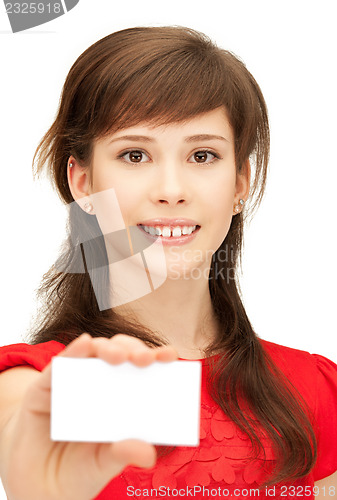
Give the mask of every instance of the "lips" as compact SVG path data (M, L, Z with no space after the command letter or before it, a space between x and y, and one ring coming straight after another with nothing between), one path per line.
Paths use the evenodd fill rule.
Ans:
M161 226L157 225L153 226L143 226L142 224L138 224L138 226L146 237L154 242L158 243L160 242L164 245L183 245L188 243L193 240L200 229L200 225L188 226L174 226L172 229L168 226Z
M191 219L179 217L173 218L169 218L161 217L159 218L155 218L142 221L137 225L156 227L154 226L162 227L166 226L171 228L179 226L181 227L188 226L200 226L197 221Z
M138 224L137 225L147 237L155 241L160 240L165 245L179 245L187 243L193 239L201 227L195 220L182 217L171 218L162 217L156 218L145 220Z

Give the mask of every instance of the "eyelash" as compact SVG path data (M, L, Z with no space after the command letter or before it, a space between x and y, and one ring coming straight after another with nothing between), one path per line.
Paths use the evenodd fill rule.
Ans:
M213 163L220 159L222 159L220 155L217 153L208 149L200 149L191 154L194 155L197 153L207 153L212 154L215 158L209 162L191 162L193 163L201 165L205 165L204 164L208 165ZM133 164L144 163L142 162L134 162L128 161L124 159L125 158L123 157L132 152L136 152L144 154L148 156L146 152L141 149L129 149L120 153L117 157L117 159L122 159L124 162L132 165Z

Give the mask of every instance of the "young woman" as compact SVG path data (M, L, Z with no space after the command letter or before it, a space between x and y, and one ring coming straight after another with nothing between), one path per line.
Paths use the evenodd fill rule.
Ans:
M40 321L27 344L8 345L0 349L0 472L9 500L120 499L171 496L202 498L291 497L335 496L334 473L337 469L337 366L327 358L262 340L253 329L241 301L237 272L242 247L244 223L261 202L266 183L269 148L268 114L260 88L243 63L229 52L219 48L203 34L183 27L141 27L114 32L88 48L74 63L65 82L57 117L36 150L37 173L46 167L59 194L69 208L69 237L61 257L45 276L39 293L45 299ZM109 444L54 442L50 441L50 360L54 356L97 357L116 365L128 360L139 366L182 359L201 359L203 369L201 403L200 447L162 447L132 439ZM146 262L140 255L150 249Z

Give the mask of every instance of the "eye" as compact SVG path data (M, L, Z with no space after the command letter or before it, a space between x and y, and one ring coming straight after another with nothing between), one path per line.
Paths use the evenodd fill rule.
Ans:
M139 150L130 150L122 152L120 155L118 155L119 160L121 158L128 163L141 163L144 156L149 160L149 158L143 151Z
M220 159L220 157L217 153L207 150L200 150L193 153L193 155L189 158L194 158L195 161L192 161L192 163L212 163L218 159ZM210 161L206 161L208 160L210 155L214 157Z

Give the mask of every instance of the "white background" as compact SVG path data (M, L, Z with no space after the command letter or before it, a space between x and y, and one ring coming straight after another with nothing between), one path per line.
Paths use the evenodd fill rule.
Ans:
M55 259L64 234L65 210L56 194L52 193L46 180L33 182L31 164L36 145L54 119L63 83L71 65L86 48L100 38L114 31L139 25L184 25L205 32L219 45L234 52L244 61L261 86L269 108L272 144L269 181L264 201L251 225L247 229L245 241L242 286L247 313L257 334L267 340L325 355L337 362L335 306L337 269L336 260L336 133L337 89L336 54L336 1L281 1L173 1L167 2L130 0L126 2L80 0L79 4L67 14L55 20L25 32L12 34L2 2L0 12L1 185L2 240L1 245L1 345L22 341L35 308L34 295L43 273L47 271Z
M132 0L121 2L106 0L80 0L79 4L65 16L25 32L12 34L2 1L0 5L1 195L1 317L2 323L0 345L22 341L35 307L34 294L42 275L54 261L64 234L65 211L56 195L49 188L47 182L32 182L31 163L38 142L54 119L63 82L73 62L93 42L114 31L139 25L183 25L203 31L221 46L240 56L260 84L269 108L272 144L269 181L264 201L246 234L242 286L247 312L255 330L261 337L274 342L322 354L337 362L335 306L337 269L336 260L336 140L337 82L336 59L336 1L313 2L306 0L261 1L241 0L164 1ZM0 491L0 498L6 498L4 493Z

